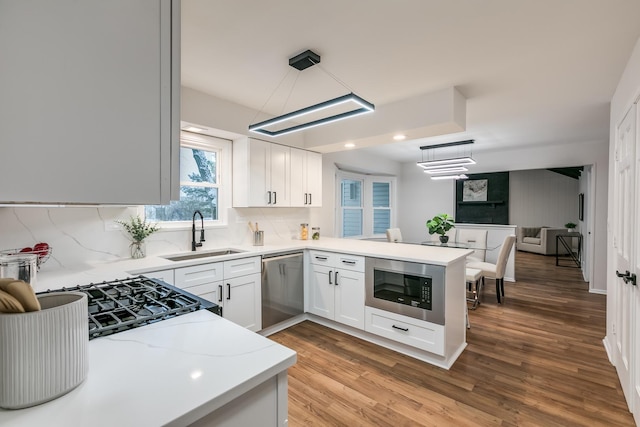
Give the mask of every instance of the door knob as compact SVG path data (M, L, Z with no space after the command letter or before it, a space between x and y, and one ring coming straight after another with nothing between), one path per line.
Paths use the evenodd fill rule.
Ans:
M620 273L620 272L616 270L616 276L620 278L622 278L625 283L630 283L635 286L637 285L637 281L636 274L631 274L628 270L624 273Z

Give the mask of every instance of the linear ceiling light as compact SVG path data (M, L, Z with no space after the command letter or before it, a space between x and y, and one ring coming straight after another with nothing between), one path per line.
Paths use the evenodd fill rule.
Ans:
M274 137L326 124L351 117L375 111L375 106L357 95L351 93L330 100L289 113L258 123L249 126L250 131ZM294 125L283 129L272 131L267 130L266 128L283 122L291 120L348 102L352 102L360 106L360 108L326 117L301 124Z
M425 146L419 147L422 151L423 155L422 161L416 163L418 166L424 169L425 172L431 174L431 179L466 179L466 175L439 175L437 178L435 174L442 174L458 172L465 172L469 170L464 166L476 164L475 160L469 155L464 155L452 158L437 159L433 158L426 160L424 158L424 152L429 150L435 150L441 148L473 144L474 140L459 141ZM431 154L435 153L432 151Z
M435 175L431 176L431 179L434 180L459 179L468 179L468 176L464 174L449 174L447 175Z
M248 129L253 132L273 137L288 134L294 132L303 130L375 111L375 105L369 102L351 92L348 94L285 114L273 118L265 121L249 125ZM355 104L351 110L338 112L318 119L313 119L304 123L295 122L291 125L280 129L266 129L269 127L306 116L321 111L347 103L351 103ZM304 52L289 59L289 65L294 68L300 71L320 63L321 59L319 55L309 50ZM332 78L346 88L346 85L329 73L320 67L325 73L329 74Z
M448 167L433 169L428 169L424 170L424 173L430 174L430 175L443 173L442 174L448 173L461 172L467 172L468 170L467 168L463 166L450 167L446 166Z

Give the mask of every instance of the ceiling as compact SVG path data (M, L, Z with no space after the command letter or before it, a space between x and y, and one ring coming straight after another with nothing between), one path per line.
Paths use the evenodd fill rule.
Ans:
M413 97L454 87L466 98L466 131L456 134L390 143L364 149L398 161L415 161L421 145L475 138L474 151L499 149L505 147L609 141L609 102L632 50L640 35L640 0L336 0L182 0L182 85L259 111L256 122L352 91L379 107ZM300 72L289 66L287 59L309 48L321 56L321 64Z

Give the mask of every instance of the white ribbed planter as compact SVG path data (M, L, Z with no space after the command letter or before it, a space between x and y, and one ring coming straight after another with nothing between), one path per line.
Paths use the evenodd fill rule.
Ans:
M79 292L61 292L39 295L42 310L37 312L14 314L0 314L0 408L17 409L36 405L56 398L70 391L81 383L86 377L88 370L88 311L86 294Z

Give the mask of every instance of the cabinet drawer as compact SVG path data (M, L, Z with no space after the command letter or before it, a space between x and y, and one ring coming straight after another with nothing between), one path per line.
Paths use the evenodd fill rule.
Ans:
M166 270L150 272L144 273L144 276L154 279L158 279L172 285L174 284L174 270L170 269L172 270Z
M326 265L333 266L337 258L337 254L329 252L325 252L313 250L309 251L310 257L310 263L318 265Z
M225 280L237 277L261 272L261 257L251 257L249 258L244 258L226 261L224 263L224 276Z
M364 265L365 263L364 257L344 254L334 254L336 259L334 266L339 269L346 270L361 272L365 271Z
M175 282L175 286L182 288L188 288L194 286L223 280L223 263L213 263L209 264L205 264L176 269L174 274Z
M365 307L366 314L365 327L365 331L439 355L444 355L444 326L420 321L407 317L369 307Z

